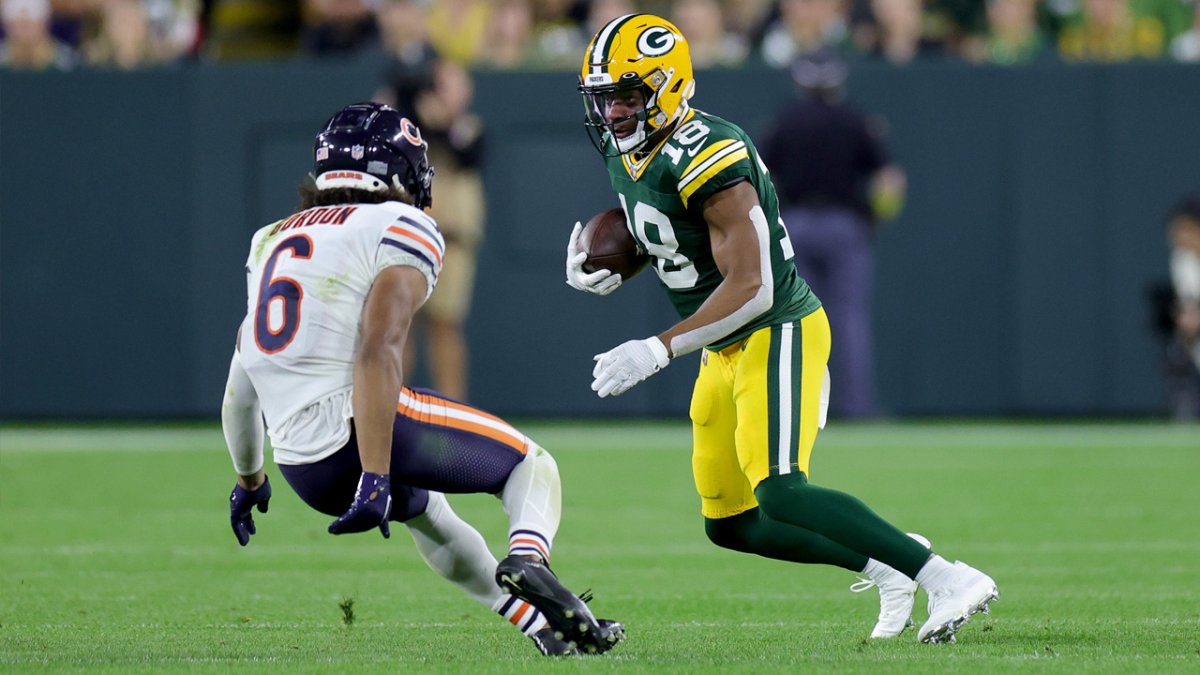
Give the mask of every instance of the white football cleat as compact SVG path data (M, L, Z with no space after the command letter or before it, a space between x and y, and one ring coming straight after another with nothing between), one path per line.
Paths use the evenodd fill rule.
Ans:
M935 589L929 592L929 617L917 633L921 643L955 643L955 634L975 613L989 613L988 604L1000 596L995 582L984 573L957 560L953 566L941 574L951 576L940 580Z
M897 637L907 628L913 625L912 612L915 601L915 594L918 587L917 583L902 573L887 565L878 562L879 570L851 586L850 590L854 592L862 592L872 587L878 587L880 595L880 609L877 621L870 637L874 639ZM909 533L907 535L927 548L931 547L930 541L919 534Z

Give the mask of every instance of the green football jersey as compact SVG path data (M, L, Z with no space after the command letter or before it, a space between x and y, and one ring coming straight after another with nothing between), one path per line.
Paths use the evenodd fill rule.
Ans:
M681 318L691 316L724 280L712 255L708 225L702 216L702 205L707 198L736 179L745 178L753 186L766 217L774 300L771 308L731 334L707 347L718 350L746 337L762 327L799 320L820 307L820 302L794 268L792 245L780 216L777 194L768 173L746 133L736 125L715 116L692 109L669 140L638 163L628 155L606 158L611 184L620 199L634 236L653 257L653 266Z

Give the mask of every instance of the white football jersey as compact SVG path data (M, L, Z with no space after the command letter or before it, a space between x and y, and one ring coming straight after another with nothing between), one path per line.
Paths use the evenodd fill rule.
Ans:
M431 294L443 264L444 241L434 221L417 208L397 202L377 204L352 204L309 208L259 230L253 237L247 262L248 288L247 312L240 329L239 358L258 394L277 463L304 464L319 460L343 446L349 439L354 360L359 342L362 309L376 276L387 267L404 264L422 271Z

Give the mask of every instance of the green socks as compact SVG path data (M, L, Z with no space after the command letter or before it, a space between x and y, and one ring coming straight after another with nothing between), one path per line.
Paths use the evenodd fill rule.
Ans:
M718 519L705 519L705 528L710 541L722 547L774 559L800 563L834 565L855 572L861 572L867 564L868 558L809 530L772 519L763 514L760 507L731 517Z
M802 472L786 475L769 477L758 485L755 492L760 508L767 518L807 530L859 554L863 564L853 571L861 571L866 562L864 558L875 558L914 579L932 552L876 514L857 498L838 491L810 485Z

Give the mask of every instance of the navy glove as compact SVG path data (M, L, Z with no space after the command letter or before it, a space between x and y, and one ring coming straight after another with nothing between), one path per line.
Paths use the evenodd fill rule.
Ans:
M388 520L392 502L389 476L385 475L363 472L357 488L354 501L349 510L328 526L328 531L332 534L340 534L364 532L379 527L384 538L390 538L390 533Z
M252 516L252 509L256 506L261 513L266 513L268 509L268 503L271 496L271 487L268 480L264 476L264 482L255 490L247 490L237 483L230 496L230 513L232 529L241 546L246 546L249 542L250 536L256 533L256 529Z

